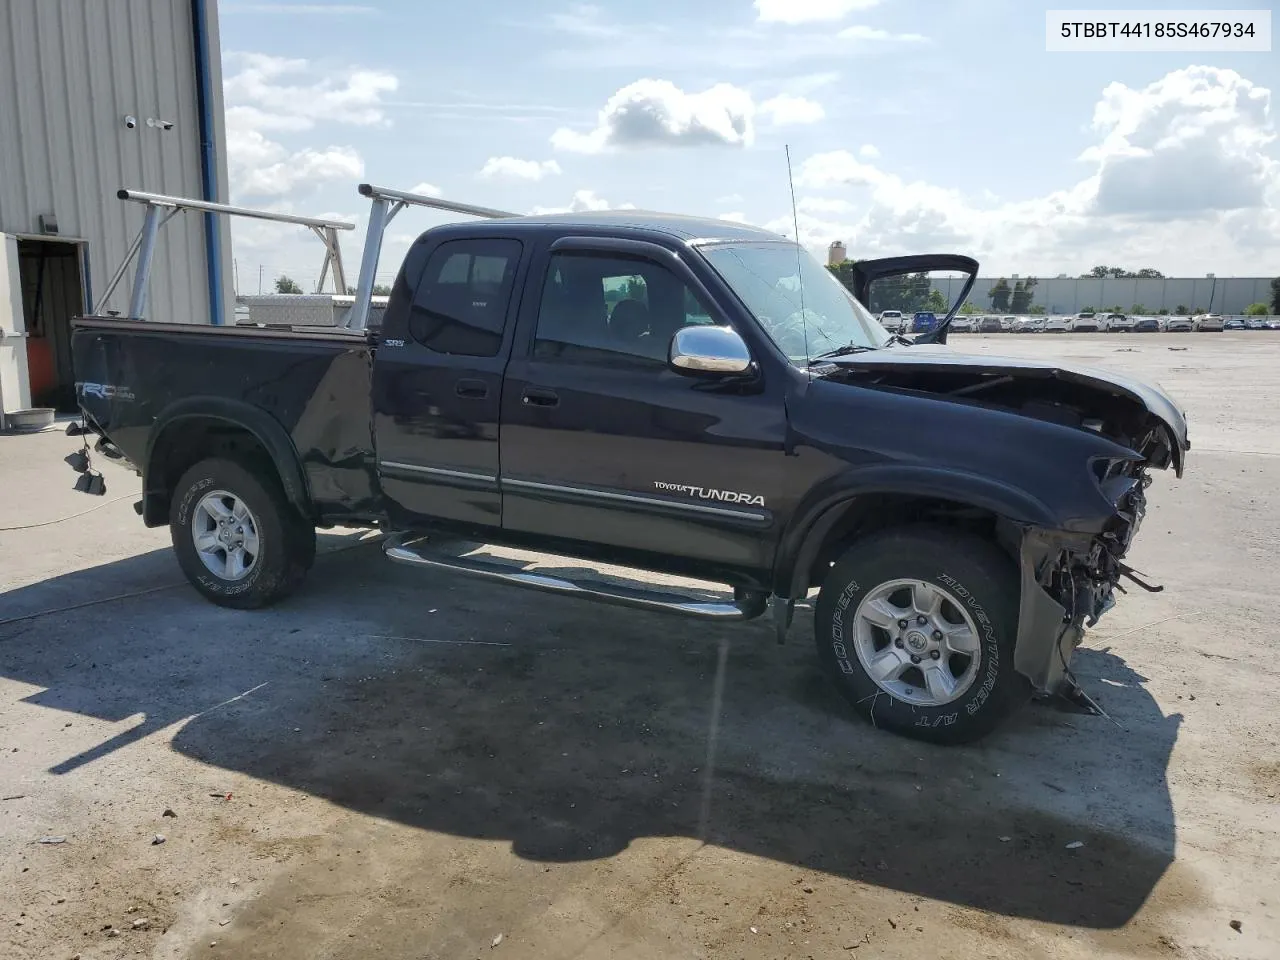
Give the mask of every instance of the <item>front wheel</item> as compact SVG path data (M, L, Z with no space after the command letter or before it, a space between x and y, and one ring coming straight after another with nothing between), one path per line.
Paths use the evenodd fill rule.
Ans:
M815 625L818 653L824 669L855 708L878 727L939 744L962 744L984 736L1031 696L1030 683L1012 666L1019 604L1019 575L1011 559L991 543L972 535L941 527L915 527L875 534L854 543L830 570L820 590Z
M175 489L169 516L173 548L184 574L200 593L218 605L239 609L254 609L272 604L297 588L315 557L315 530L288 502L274 474L265 466L257 468L227 459L212 458L197 463L182 476Z

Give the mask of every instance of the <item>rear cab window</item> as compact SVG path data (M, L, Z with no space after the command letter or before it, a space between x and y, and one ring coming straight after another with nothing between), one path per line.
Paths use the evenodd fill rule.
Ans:
M493 358L500 352L509 323L512 291L523 248L517 239L477 239L446 241L435 248L427 258L414 286L407 317L407 333L416 342L436 353Z

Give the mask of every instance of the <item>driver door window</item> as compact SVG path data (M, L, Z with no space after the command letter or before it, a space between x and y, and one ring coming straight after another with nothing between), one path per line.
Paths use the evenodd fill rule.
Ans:
M618 365L665 366L671 337L684 325L709 322L708 312L689 288L665 268L648 261L580 253L552 254L543 288L533 350L535 360L563 360Z

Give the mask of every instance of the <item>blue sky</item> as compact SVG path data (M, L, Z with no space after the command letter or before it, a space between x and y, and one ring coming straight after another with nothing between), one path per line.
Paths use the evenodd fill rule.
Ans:
M1272 275L1280 264L1280 171L1270 99L1280 77L1277 54L1048 54L1044 45L1046 5L1014 0L724 0L620 2L377 0L349 3L220 1L220 23L233 201L299 212L340 214L361 224L343 246L350 271L357 266L365 208L354 187L362 180L518 211L635 206L743 220L792 234L783 145L791 145L802 240L816 251L841 238L855 257L938 250L974 253L988 273L1075 274L1099 262L1189 275ZM285 270L309 287L318 272L322 250L303 233L257 224L235 225L242 293L256 290L259 263L268 277ZM380 274L391 277L409 240L435 220L425 212L405 212L390 229ZM1204 0L1187 8L1235 8Z

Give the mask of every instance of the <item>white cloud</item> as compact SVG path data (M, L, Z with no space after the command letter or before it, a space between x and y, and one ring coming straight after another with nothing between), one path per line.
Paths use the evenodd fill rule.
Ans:
M767 100L760 104L760 112L771 120L774 125L803 124L816 123L825 117L825 111L819 103L802 97L783 94Z
M557 129L551 139L553 148L582 153L599 153L619 147L647 146L750 145L754 138L754 102L745 90L726 83L718 84L698 93L687 93L668 80L640 79L618 90L599 113L595 128L585 133L566 128Z
M871 144L865 144L859 148L859 156L868 159L878 159L881 155L879 149Z
M1099 262L1153 265L1169 273L1201 274L1226 261L1233 270L1271 275L1280 255L1280 164L1270 154L1277 136L1269 116L1270 91L1225 68L1191 67L1177 70L1140 89L1112 83L1103 90L1092 120L1099 140L1079 157L1090 169L1077 183L1033 198L1002 202L986 191L968 195L943 185L906 179L877 165L875 149L839 150L809 156L797 169L797 188L806 194L798 201L801 241L819 251L837 236L859 257L955 249L976 254L995 272L1051 273L1081 271ZM789 209L764 226L790 235L793 231Z
M854 11L865 10L878 5L881 0L755 0L754 5L758 20L765 22L777 22L789 24L838 21Z
M827 189L835 186L866 185L883 176L888 176L869 164L863 164L845 149L811 155L804 161L796 181L799 186L816 189Z
M738 211L732 211L719 214L718 219L737 223L748 224L750 223L745 213Z
M800 211L817 214L824 213L835 213L840 214L853 212L856 208L850 201L839 198L811 197L805 197L798 200L797 206Z
M580 189L575 192L571 201L568 205L555 207L541 206L534 207L530 212L531 215L540 215L566 213L593 212L598 211L636 209L632 203L613 205L590 189Z
M796 184L803 189L824 191L845 190L857 196L817 197L808 196L799 201L802 239L808 246L822 248L834 237L843 237L860 256L890 255L898 253L983 248L991 240L994 223L991 213L976 208L958 191L923 182L909 182L870 163L864 162L848 151L840 150L810 156L800 166ZM781 215L765 226L772 229L790 228L790 216ZM848 216L861 210L861 217Z
M406 192L431 197L438 197L442 195L441 188L428 182L423 181L418 183Z
M1234 71L1208 67L1192 67L1174 72L1138 91L1116 82L1106 86L1094 112L1093 129L1102 135L1101 141L1081 154L1081 160L1097 162L1099 178L1095 208L1098 213L1137 214L1160 218L1262 206L1267 186L1275 182L1278 164L1265 153L1276 136L1269 122L1270 91L1253 84Z
M882 42L901 42L918 43L927 41L926 37L917 33L893 33L878 28L874 28L863 25L854 25L842 29L837 33L837 37L842 40Z
M237 179L237 190L243 196L277 196L289 193L300 184L313 184L319 181L336 180L356 180L364 175L364 161L353 148L332 146L322 150L308 148L298 151L275 163L243 169Z
M595 127L587 133L560 127L550 139L555 149L583 153L601 153L613 149L648 146L700 146L713 145L750 146L754 140L754 119L758 112L775 126L816 123L826 115L821 104L798 95L782 93L756 105L748 91L724 82L697 93L687 93L668 80L641 79L618 90L599 113ZM523 165L533 162L499 158Z
M314 68L308 60L278 57L256 53L229 53L225 59L232 69L223 83L227 105L245 108L244 115L253 117L253 125L259 129L294 130L309 129L318 122L342 123L365 126L386 124L383 97L399 88L395 75L380 70L354 69L332 75Z
M552 28L561 32L598 40L616 37L622 35L623 29L620 25L607 22L604 18L600 8L592 4L580 3L572 6L568 11L554 12L549 15L548 22Z
M521 159L509 156L489 157L478 175L483 178L499 178L537 182L550 175L556 175L562 172L558 163L554 160L538 161Z
M229 53L226 59L231 70L224 83L228 173L233 196L277 197L333 180L353 180L364 175L364 162L355 147L338 145L289 149L274 137L311 131L320 123L366 126L387 124L382 102L383 95L397 89L397 79L386 72L356 69L334 76L325 75L304 59L290 59L254 53Z
M354 186L365 174L364 160L355 146L342 144L332 128L388 126L384 98L399 86L394 76L382 70L322 68L305 59L291 59L252 53L228 53L224 59L226 78L224 84L227 163L232 202L248 201L249 206L280 212L319 215L304 199L330 183L342 183L354 198ZM233 217L230 223L237 260L246 265L244 293L257 289L256 267L261 266L266 280L285 271L309 290L315 285L322 256L320 245L306 228ZM349 282L353 282L359 251L351 252L354 234L344 234ZM338 219L355 219L348 214Z
M330 146L320 149L309 147L294 151L269 138L246 122L245 115L232 108L226 114L228 175L233 197L276 197L291 193L301 187L313 187L320 183L333 180L354 180L364 175L364 164L358 152L350 146Z

